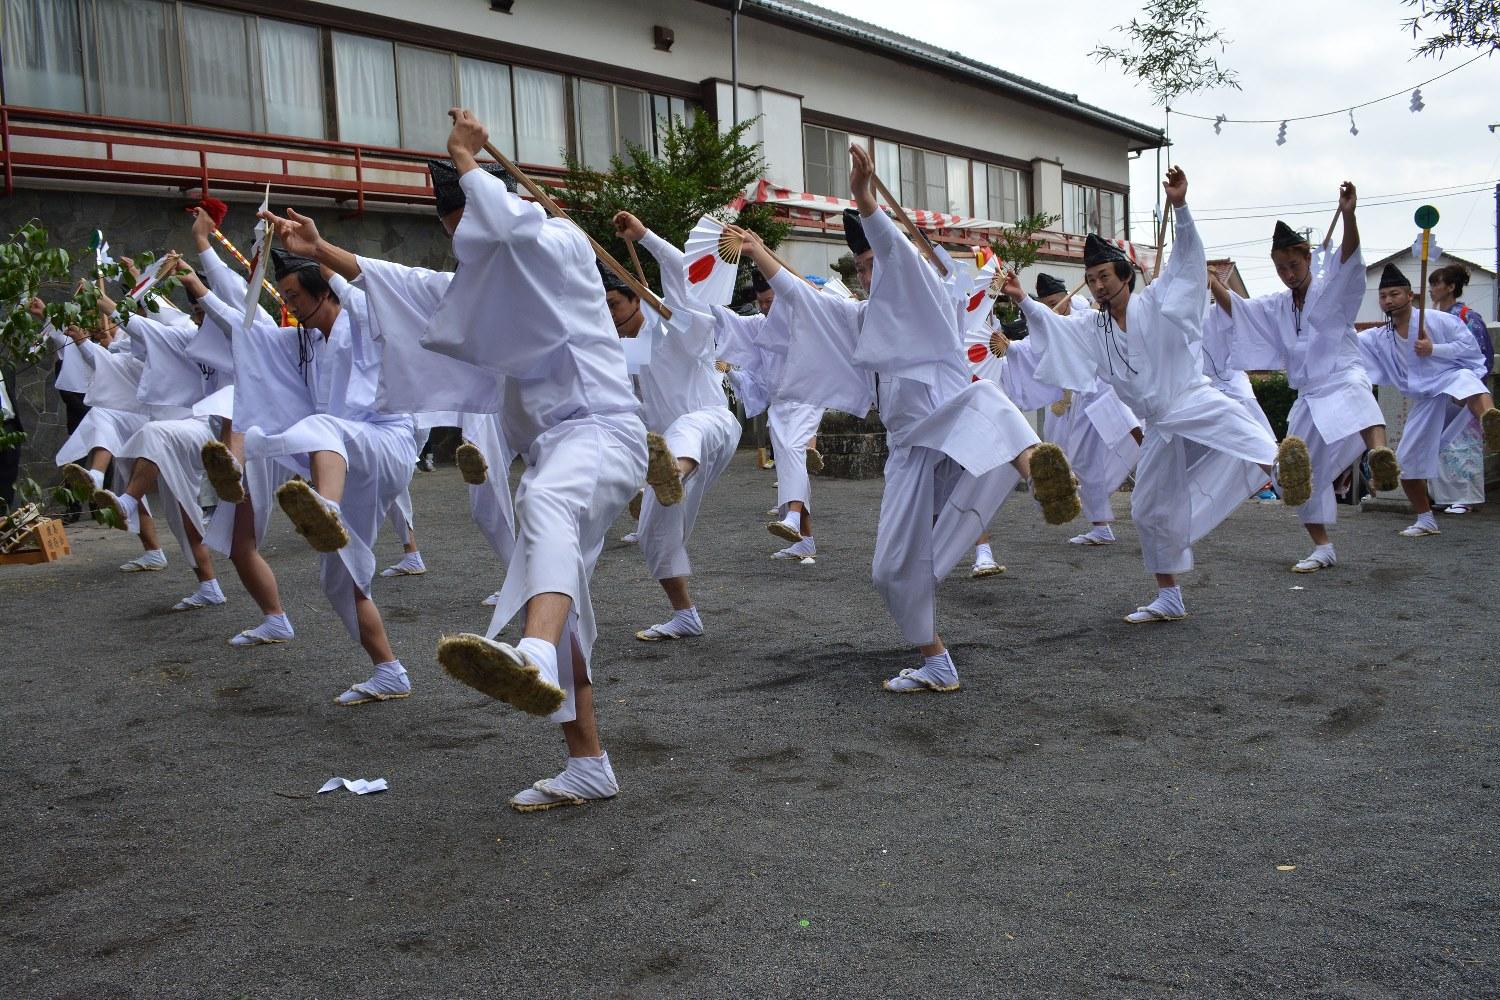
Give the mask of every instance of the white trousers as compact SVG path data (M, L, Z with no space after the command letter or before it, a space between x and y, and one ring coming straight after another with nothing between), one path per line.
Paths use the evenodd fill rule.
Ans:
M124 461L143 458L156 465L159 471L157 490L161 498L164 516L187 561L195 568L197 564L186 531L188 524L201 538L206 534L201 495L205 483L201 454L203 446L214 437L208 417L190 417L181 419L147 422L123 445L116 458Z
M376 422L351 421L325 414L316 414L302 419L282 433L267 436L256 427L246 433L246 458L290 460L304 476L311 476L308 456L317 451L335 452L345 459L347 470L340 515L351 540L337 552L321 554L320 580L326 596L356 642L360 637L355 609L357 596L368 596L375 569L374 547L380 525L412 477L416 459L416 447L410 418Z
M638 529L639 545L652 578L658 580L691 576L692 570L687 548L703 499L710 486L726 471L733 457L741 435L741 425L727 407L718 406L685 413L670 424L664 434L673 456L695 460L697 467L683 483L683 500L670 507L662 507L650 488L645 492Z
M1438 479L1441 474L1440 453L1443 447L1455 441L1475 419L1466 407L1457 405L1457 401L1483 391L1483 383L1466 371L1466 379L1455 378L1449 393L1408 397L1408 412L1396 451L1402 479Z
M810 512L810 477L806 468L806 455L808 443L816 436L824 413L823 408L801 403L779 400L771 403L768 410L768 425L774 452L778 489L778 505L783 517L787 512L789 502L800 501Z
M525 455L526 467L514 496L518 539L487 634L492 639L539 593L560 593L571 599L573 611L559 647L559 679L567 698L552 720L565 723L577 718L572 663L574 648L588 671L596 631L589 582L609 529L645 477L647 461L644 425L634 413L587 416L562 422L535 438Z

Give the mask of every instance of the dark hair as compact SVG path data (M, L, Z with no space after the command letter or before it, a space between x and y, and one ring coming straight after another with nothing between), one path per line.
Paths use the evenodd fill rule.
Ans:
M1455 296L1461 295L1465 287L1471 278L1470 272L1461 265L1449 265L1437 269L1430 274L1428 283L1437 282L1450 285L1454 288Z
M1117 259L1112 262L1115 275L1119 280L1126 282L1129 289L1134 292L1135 284L1135 271L1131 264L1126 260L1122 259Z
M639 297L635 290L628 285L621 282L617 284L610 285L605 288L606 295L612 291L620 294L630 300L634 301L638 301Z
M297 278L303 290L310 295L317 297L328 295L338 302L338 297L333 291L319 269L315 267L303 267L289 273Z

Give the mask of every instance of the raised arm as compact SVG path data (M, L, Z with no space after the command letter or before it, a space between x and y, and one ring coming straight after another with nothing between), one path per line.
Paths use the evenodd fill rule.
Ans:
M260 216L276 227L276 237L289 252L309 258L348 281L353 281L360 276L359 258L351 252L328 242L320 234L314 221L288 207L285 219L268 212L260 212Z
M1347 262L1359 251L1360 241L1355 212L1357 201L1357 193L1352 182L1344 181L1340 188L1339 199L1339 209L1343 224L1343 234L1340 257L1342 262Z

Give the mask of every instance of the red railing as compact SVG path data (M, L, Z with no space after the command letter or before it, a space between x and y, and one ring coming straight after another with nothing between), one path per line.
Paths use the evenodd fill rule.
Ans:
M368 202L432 204L433 195L425 161L446 155L367 145L244 132L175 123L161 123L52 110L0 105L0 154L4 161L4 195L12 195L17 177L26 177L148 185L174 184L183 189L259 190L269 183L276 190L331 198L343 204L353 203L352 216L363 212ZM174 151L182 155L168 159L151 157L146 151ZM557 175L555 168L527 166L541 175Z

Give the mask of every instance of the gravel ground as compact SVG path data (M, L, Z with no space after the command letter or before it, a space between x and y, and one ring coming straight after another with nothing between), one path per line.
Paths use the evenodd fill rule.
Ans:
M368 669L318 592L315 559L277 514L269 555L299 635L293 644L238 652L224 640L259 617L224 561L228 606L178 615L164 610L193 587L177 551L167 572L122 577L113 568L138 549L125 534L75 526L73 557L42 567L0 567L6 698L0 706L0 816L10 848L0 874L0 996L31 997L929 996L952 997L1491 997L1500 995L1495 634L1495 504L1425 540L1399 538L1400 514L1347 515L1336 531L1339 567L1310 577L1287 572L1310 546L1292 514L1249 502L1198 548L1199 569L1184 579L1191 618L1172 625L1129 627L1119 617L1152 596L1122 493L1118 546L1081 550L1016 496L994 522L1004 576L975 582L962 565L939 592L940 625L964 676L958 695L889 696L878 682L913 661L867 580L881 482L814 481L820 556L813 567L770 562L772 479L744 453L709 497L694 543L696 596L710 635L687 643L643 645L631 633L668 615L634 548L611 540L595 577L600 723L623 788L617 800L580 809L518 816L506 796L561 767L557 731L444 678L432 657L441 632L481 629L501 573L470 522L455 470L418 475L413 485L427 576L378 582L376 596L417 689L410 700L343 710L330 699ZM390 779L383 795L310 794L331 775ZM379 551L393 563L399 550L388 531Z

